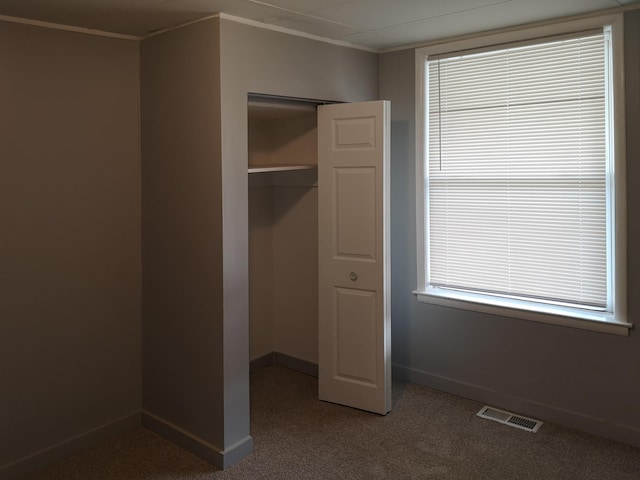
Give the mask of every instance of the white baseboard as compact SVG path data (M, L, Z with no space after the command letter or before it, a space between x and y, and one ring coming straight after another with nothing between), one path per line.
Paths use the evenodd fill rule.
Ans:
M254 372L266 367L274 365L274 352L269 353L261 356L254 359L250 361L250 373L254 373Z
M184 449L194 454L221 469L225 469L231 466L250 454L253 448L253 440L251 436L246 437L240 441L228 448L223 450L216 446L196 436L176 425L168 421L145 410L142 410L142 425L151 430Z
M52 464L83 450L97 445L113 438L125 432L141 425L140 411L136 411L99 426L58 443L8 464L0 467L0 480L16 480L33 474Z
M277 365L281 365L288 368L314 377L318 378L318 364L304 360L285 354L278 352L274 352L274 363Z
M304 360L279 352L272 352L255 359L250 362L250 372L252 373L262 368L273 365L280 365L285 367L317 378L318 376L318 364Z
M505 394L480 386L400 365L393 364L393 376L417 384L422 385L487 404L572 428L588 433L635 446L640 448L640 429L624 425L613 423L605 419L590 416L551 405L544 404L525 398Z

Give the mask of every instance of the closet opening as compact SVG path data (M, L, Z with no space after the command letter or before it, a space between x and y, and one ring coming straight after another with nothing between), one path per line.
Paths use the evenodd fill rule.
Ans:
M252 94L248 95L248 159L249 277L249 323L251 371L276 363L317 377L318 367L318 202L317 179L317 105L329 102Z

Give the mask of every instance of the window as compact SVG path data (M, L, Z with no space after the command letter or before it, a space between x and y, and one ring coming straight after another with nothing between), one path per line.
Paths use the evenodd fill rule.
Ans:
M615 146L620 116L615 116L611 25L574 33L548 36L534 40L524 38L501 45L434 54L423 50L419 54L421 113L419 187L421 223L420 252L425 264L419 269L418 292L419 300L567 325L626 334L624 279L624 234L620 227L624 185L621 152Z

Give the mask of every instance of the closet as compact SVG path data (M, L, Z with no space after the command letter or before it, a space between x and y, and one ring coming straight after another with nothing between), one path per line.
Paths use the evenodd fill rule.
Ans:
M317 106L312 102L249 97L248 106L249 244L249 308L250 356L255 366L276 362L310 373L319 372L319 399L383 414L391 409L391 385L389 267L389 148L390 104L382 101Z
M318 200L317 177L317 121L316 104L301 101L250 96L248 100L249 267L250 357L252 361L269 361L270 353L277 352L280 358L308 367L318 363Z

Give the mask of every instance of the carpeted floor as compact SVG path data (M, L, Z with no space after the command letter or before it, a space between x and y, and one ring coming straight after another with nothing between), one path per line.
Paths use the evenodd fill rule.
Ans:
M476 417L482 404L409 383L396 381L393 386L393 411L385 417L318 401L317 396L317 379L279 366L271 366L255 372L251 379L251 430L254 440L254 452L238 464L222 472L143 428L136 429L114 440L57 464L36 476L31 480L96 480L117 479L146 480L289 479L501 479L640 480L640 449L546 423L536 435Z

